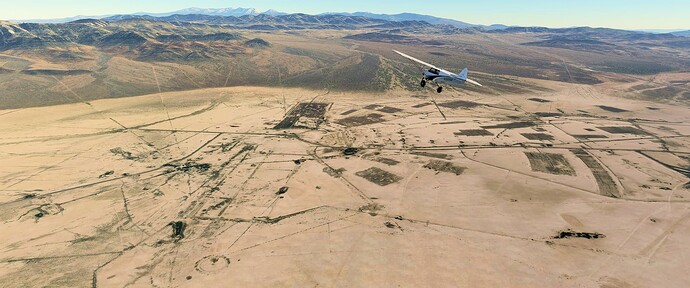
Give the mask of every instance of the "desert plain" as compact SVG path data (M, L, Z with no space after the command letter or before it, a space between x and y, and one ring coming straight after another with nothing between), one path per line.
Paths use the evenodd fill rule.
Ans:
M51 286L86 287L624 287L685 287L689 285L690 241L690 109L684 105L610 96L641 83L587 85L512 77L537 88L526 93L493 95L457 90L437 94L430 90L367 93L295 88L237 87L190 90L41 107L0 110L0 281L4 287ZM682 76L662 73L655 81Z
M600 28L488 27L461 28L418 21L391 21L352 16L291 14L280 16L215 17L200 15L153 17L125 15L55 24L0 22L0 286L9 287L690 287L690 74L689 37ZM454 72L468 66L471 78L485 86L448 87L438 95L432 82L420 88L421 68L392 52L394 48Z

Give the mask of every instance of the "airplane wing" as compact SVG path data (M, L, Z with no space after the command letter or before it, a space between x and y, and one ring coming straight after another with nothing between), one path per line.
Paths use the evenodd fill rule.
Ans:
M396 50L393 50L393 51L402 56L408 59L426 66L430 68L433 68L439 70L444 70L433 65L420 60L408 55L403 53Z

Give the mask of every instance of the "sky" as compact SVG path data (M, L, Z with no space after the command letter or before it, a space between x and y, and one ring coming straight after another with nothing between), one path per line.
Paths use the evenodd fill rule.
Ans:
M82 15L87 16L141 12L161 13L192 7L213 8L242 7L263 10L273 9L283 12L316 14L326 12L367 12L391 14L408 12L454 19L474 24L500 24L524 26L567 27L578 26L604 27L626 29L690 29L690 0L580 0L576 1L564 0L449 0L445 1L393 0L305 0L301 1L287 0L263 0L239 1L205 0L201 1L179 0L30 0L23 1L9 0L0 0L0 19L11 20L61 18Z

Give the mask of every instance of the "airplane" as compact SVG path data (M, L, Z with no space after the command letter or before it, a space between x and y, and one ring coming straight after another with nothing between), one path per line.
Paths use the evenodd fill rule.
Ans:
M423 77L420 83L421 87L425 87L428 81L431 81L438 85L437 92L440 93L444 90L442 84L447 84L453 86L459 86L467 82L481 87L481 84L468 78L468 68L465 68L458 74L453 73L430 64L403 53L396 50L392 50L396 53L408 59L430 68L427 71L426 67L423 71Z

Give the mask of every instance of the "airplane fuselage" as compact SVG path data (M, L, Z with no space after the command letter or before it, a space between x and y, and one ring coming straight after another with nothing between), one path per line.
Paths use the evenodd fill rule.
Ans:
M424 88L429 80L433 82L437 85L437 92L440 93L444 90L442 85L461 86L467 82L479 86L483 86L475 81L468 78L468 68L465 68L458 74L453 73L435 66L401 52L393 50L396 53L412 61L430 68L423 70L423 77L420 84Z
M457 74L451 73L444 71L431 68L433 69L424 70L423 73L424 80L428 81L432 81L438 84L444 84L454 86L459 86L464 85L466 81L458 77Z

